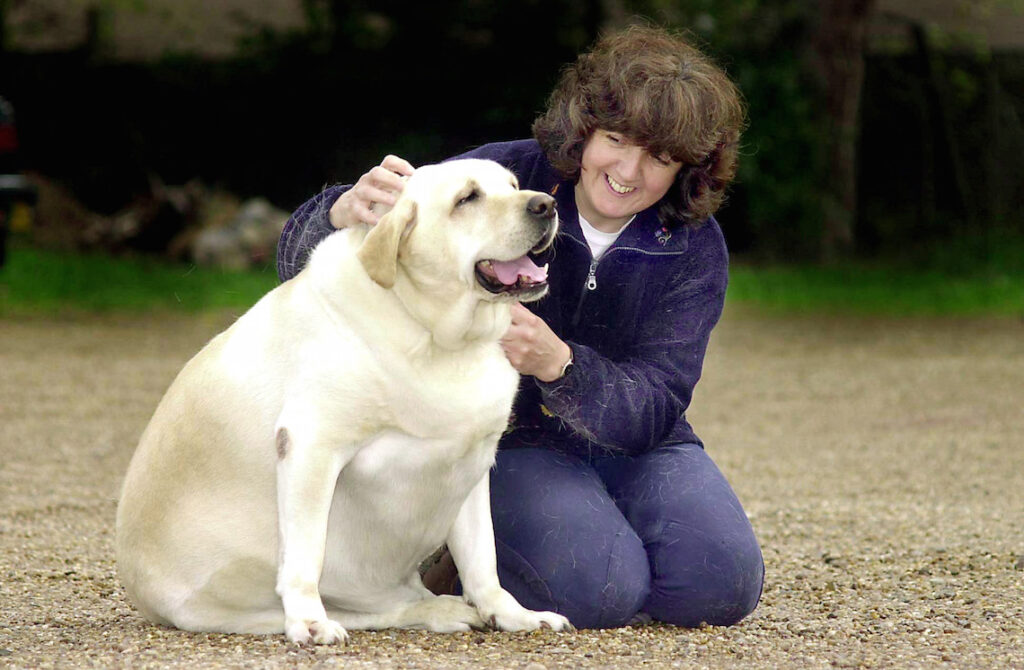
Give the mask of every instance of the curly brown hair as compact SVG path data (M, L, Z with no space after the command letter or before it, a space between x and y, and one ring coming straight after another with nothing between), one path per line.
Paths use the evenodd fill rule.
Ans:
M579 179L584 145L594 131L600 129L623 134L630 141L643 147L653 156L668 155L683 166L659 207L659 217L663 223L679 220L695 224L708 219L722 205L727 187L735 176L740 136L745 123L745 109L738 90L723 70L682 36L654 26L636 24L621 31L603 35L591 50L563 69L560 79L549 99L547 110L533 123L533 132L553 166L568 180Z

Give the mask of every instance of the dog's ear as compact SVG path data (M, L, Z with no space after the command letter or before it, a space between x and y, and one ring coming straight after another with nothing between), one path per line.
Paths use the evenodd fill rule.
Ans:
M414 225L416 216L416 203L410 199L400 199L393 209L382 217L369 232L357 252L357 256L370 278L384 288L389 289L393 287L396 277L399 245L409 229Z

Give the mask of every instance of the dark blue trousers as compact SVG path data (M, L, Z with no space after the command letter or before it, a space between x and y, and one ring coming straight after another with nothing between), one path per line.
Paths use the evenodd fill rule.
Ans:
M761 551L747 517L726 479L699 445L671 445L637 457L602 457L587 461L571 455L542 448L500 449L490 483L500 582L527 608L560 612L578 628L607 628L625 625L640 611L654 619L686 627L733 624L754 610L761 595L764 571Z

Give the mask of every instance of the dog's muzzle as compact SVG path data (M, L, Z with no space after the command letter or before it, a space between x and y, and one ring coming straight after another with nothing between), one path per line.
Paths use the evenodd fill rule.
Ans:
M547 273L548 265L537 266L528 254L536 254L545 250L553 243L558 224L554 198L543 194L537 194L528 201L526 207L527 214L537 227L539 239L535 246L527 254L512 260L504 261L493 259L485 259L476 264L475 271L478 283L486 290L495 294L510 294L520 298L531 295L533 300L540 297L547 291Z

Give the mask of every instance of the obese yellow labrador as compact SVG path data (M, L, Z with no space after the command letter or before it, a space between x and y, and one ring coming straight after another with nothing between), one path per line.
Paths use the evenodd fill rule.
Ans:
M116 545L119 574L132 602L151 621L194 631L285 634L294 642L334 643L346 639L346 629L410 627L453 632L490 625L501 630L570 629L564 616L525 609L498 584L487 475L508 418L519 378L497 343L509 325L512 302L536 300L546 294L546 268L537 267L526 254L549 247L558 226L552 197L518 189L515 177L493 161L466 160L419 168L409 179L395 207L372 229L360 225L336 232L318 245L302 273L269 293L189 361L167 391L142 436L127 473L118 509ZM459 570L465 596L435 596L423 586L417 567L445 541Z

